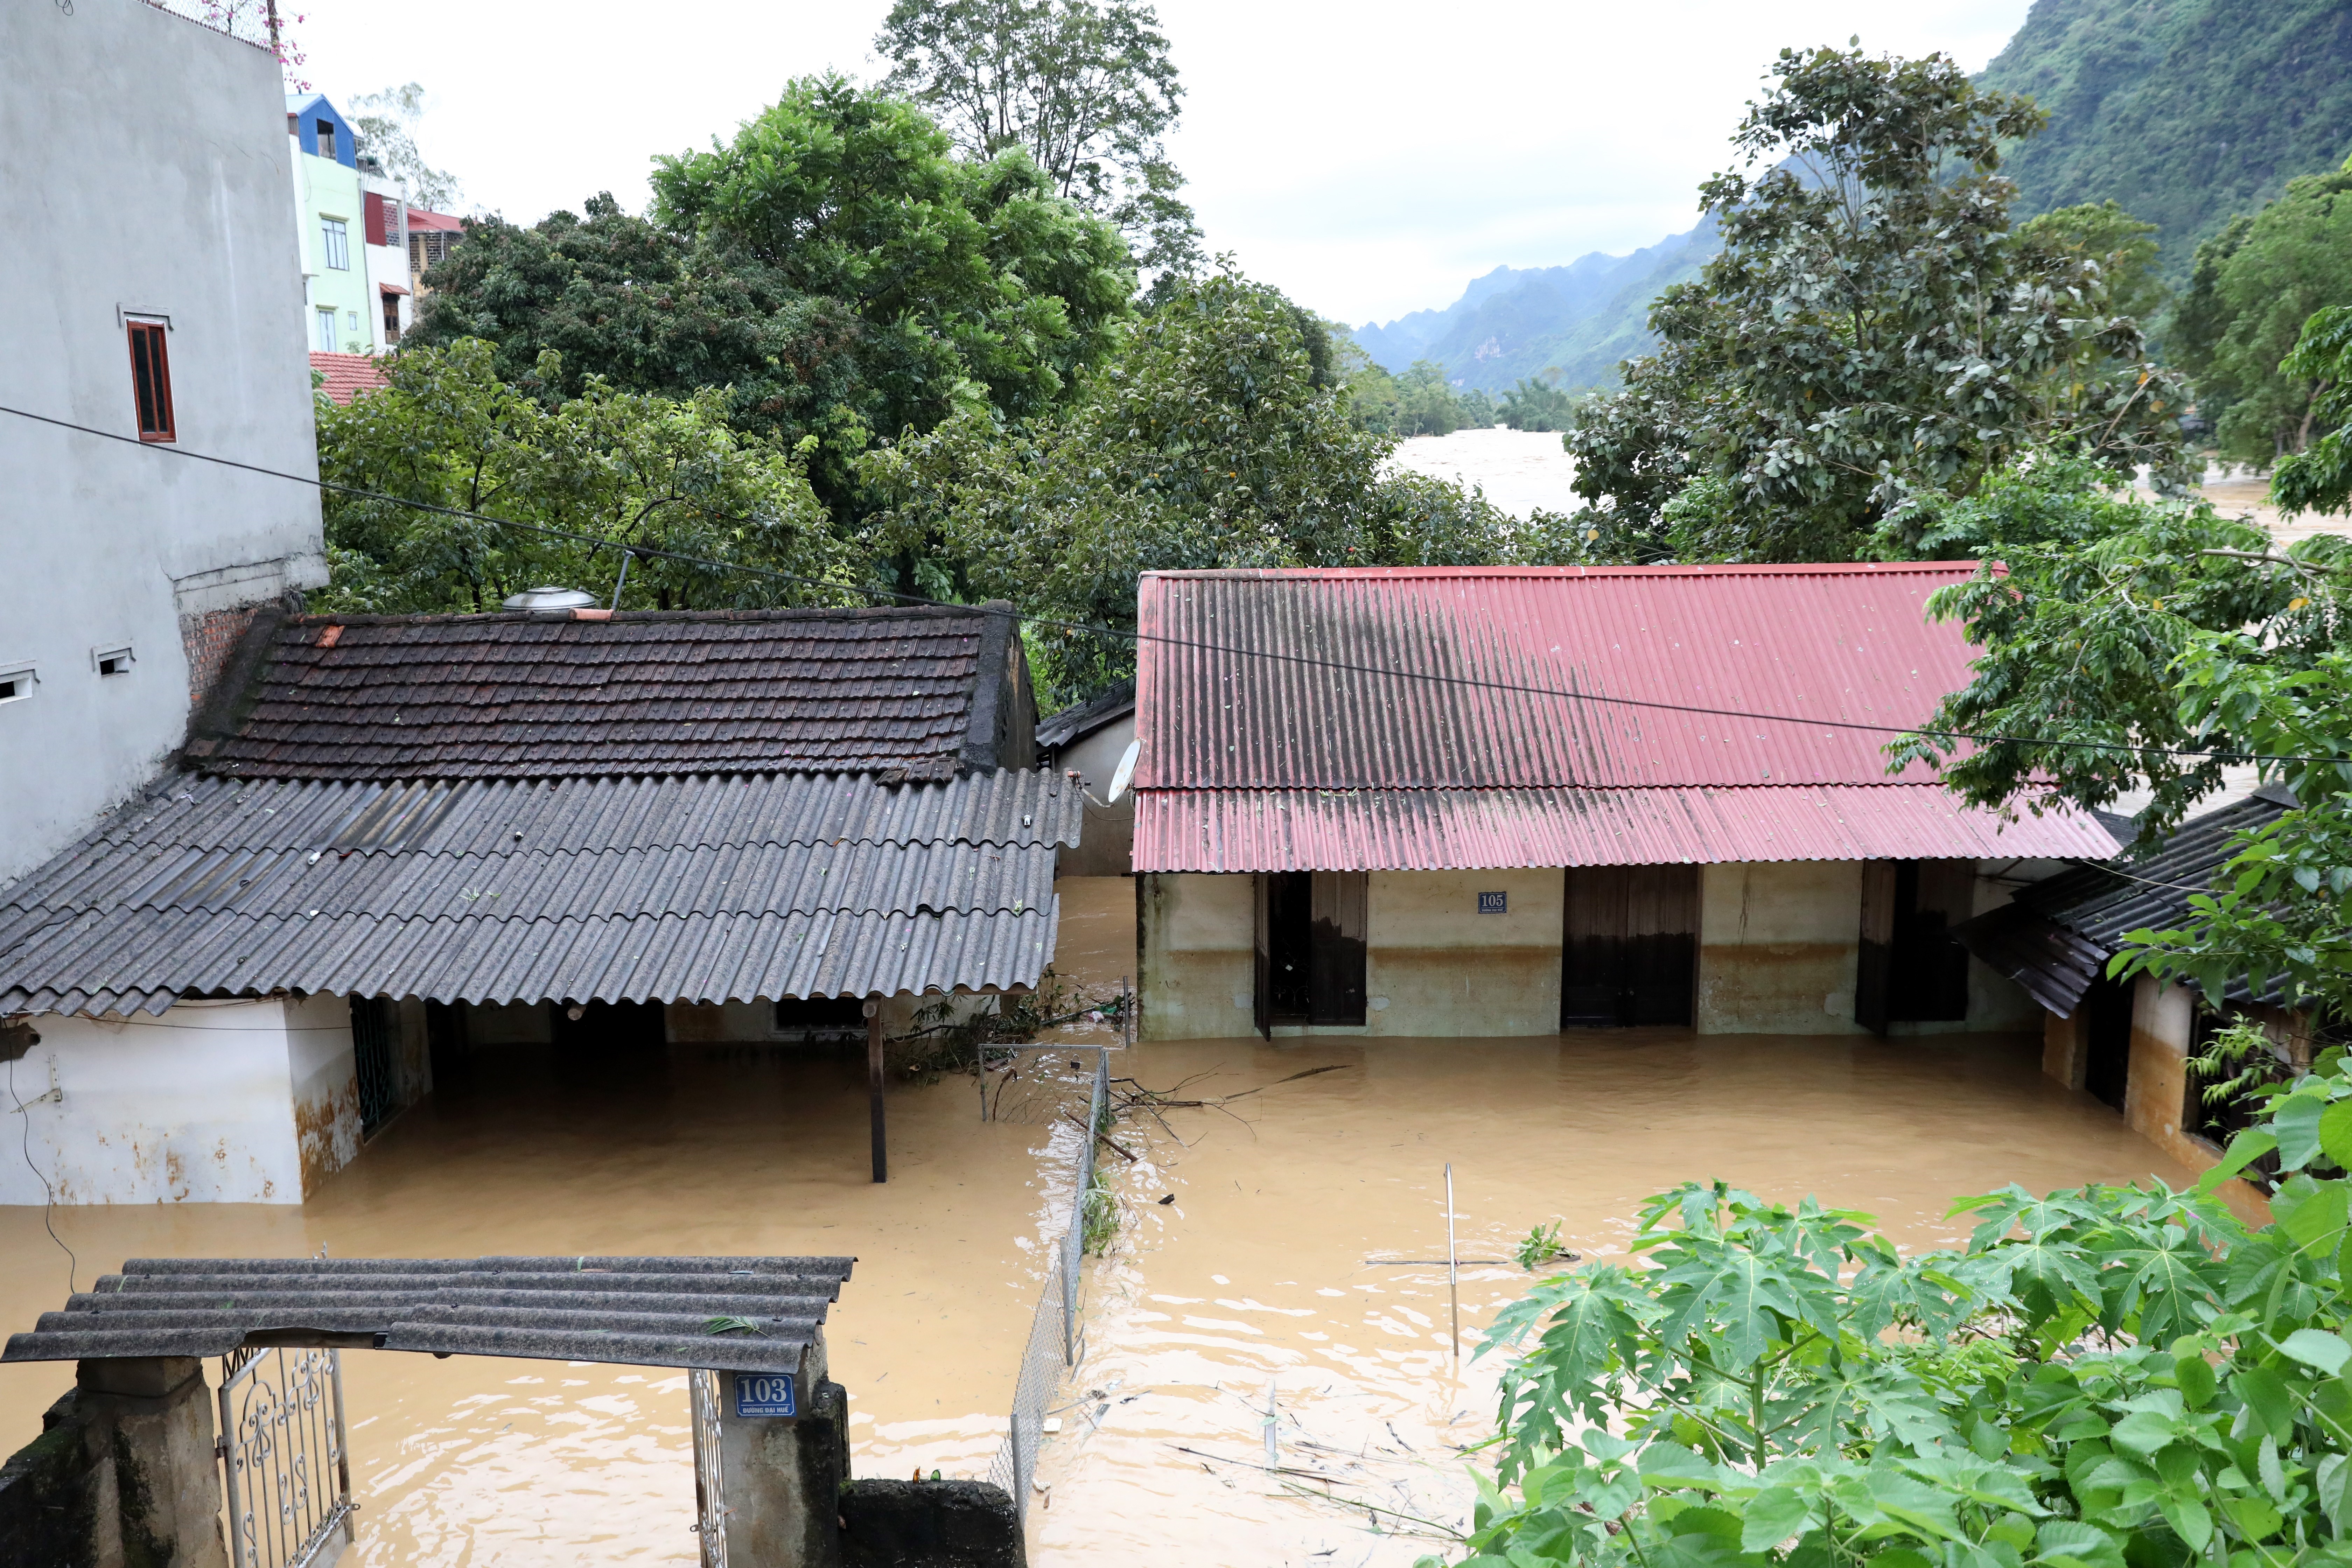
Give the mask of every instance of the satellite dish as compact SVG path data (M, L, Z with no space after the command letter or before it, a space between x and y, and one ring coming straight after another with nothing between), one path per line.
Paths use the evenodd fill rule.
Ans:
M1140 749L1140 737L1129 742L1118 765L1108 795L1106 804L1115 804L1129 784Z

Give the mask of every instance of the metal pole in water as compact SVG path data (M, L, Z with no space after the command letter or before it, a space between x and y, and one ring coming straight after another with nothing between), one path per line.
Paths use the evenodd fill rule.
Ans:
M1458 1267L1456 1249L1453 1173L1449 1162L1444 1167L1448 1238L1448 1270L1449 1300L1454 1356L1458 1363L1459 1355Z
M870 1110L872 1179L877 1184L887 1183L887 1147L885 1117L884 1029L878 997L870 997L864 1005L867 1022L867 1056Z
M1277 1400L1277 1381L1270 1377L1265 1391L1266 1413L1265 1420L1265 1445L1266 1464L1269 1469L1278 1467Z

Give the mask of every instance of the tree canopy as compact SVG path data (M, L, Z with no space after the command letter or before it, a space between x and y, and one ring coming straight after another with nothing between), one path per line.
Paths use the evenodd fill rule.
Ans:
M1701 190L1724 246L1696 282L1667 289L1651 313L1659 352L1625 364L1623 390L1591 400L1566 443L1579 459L1578 490L1601 514L1594 526L1663 548L1668 504L1696 486L1681 509L1717 520L1702 533L1720 559L1846 560L1912 489L1967 493L1989 470L2036 446L2082 452L2121 475L2152 463L2161 481L2184 479L2178 420L2185 396L2175 377L2146 360L2139 324L2114 310L2108 267L2010 229L2011 186L1998 176L2001 144L2033 133L2042 117L2027 100L1980 90L1947 58L1903 60L1823 48L1780 56L1775 87L1751 107L1732 141L1759 176L1726 171Z
M811 489L799 455L732 426L721 395L708 389L684 400L618 389L593 376L574 398L559 395L567 376L552 350L520 385L499 379L491 344L467 339L445 348L407 348L385 363L388 384L341 405L318 398L320 477L337 488L322 492L332 584L318 602L331 609L364 612L495 611L505 595L548 583L583 588L629 608L707 608L840 602L842 595L776 574L852 589L864 581L861 559ZM634 548L722 563L718 569L643 553L623 566Z
M1223 271L1180 282L1166 301L1137 322L1118 356L1084 376L1080 395L1065 409L1019 426L974 407L929 433L867 456L863 477L893 500L880 536L899 551L961 561L973 592L1016 597L1024 607L1058 620L1132 628L1138 574L1150 569L1458 563L1554 557L1559 548L1544 521L1522 526L1453 484L1381 472L1390 443L1354 418L1348 394L1316 369L1302 323L1315 321L1274 291ZM1133 671L1131 642L1050 633L1032 646L1034 666L1060 698L1075 700Z
M415 81L353 98L347 105L362 153L377 158L388 177L399 185L407 201L428 210L446 211L459 202L461 190L455 175L429 166L415 141L415 131L425 111L425 89Z
M2284 368L2307 320L2325 307L2352 305L2352 160L2343 171L2292 180L2282 196L2254 216L2239 216L2197 250L2189 289L2180 301L2169 337L2172 354L2196 380L2200 406L2224 458L2265 467L2282 456L2301 451L2310 437L2321 379Z
M1118 323L1130 313L1133 279L1121 239L1110 224L1057 195L1023 153L1008 152L980 164L958 159L945 135L913 107L827 77L801 79L723 145L657 160L654 215L634 217L606 196L526 228L494 220L478 223L439 268L412 342L431 347L474 336L496 342L498 374L509 382L533 373L543 350L558 350L568 396L596 375L621 388L681 397L721 387L730 418L743 429L794 443L816 436L811 475L825 500L845 518L861 510L849 463L872 437L930 428L960 405L986 404L1020 417L1066 396L1076 372L1108 352Z
M897 0L875 40L876 52L893 63L884 89L904 94L933 114L968 159L985 163L1008 151L1024 151L1061 195L1108 217L1133 239L1139 266L1154 270L1190 267L1201 259L1192 210L1175 195L1184 182L1165 153L1164 138L1178 120L1183 89L1152 7L1122 0Z

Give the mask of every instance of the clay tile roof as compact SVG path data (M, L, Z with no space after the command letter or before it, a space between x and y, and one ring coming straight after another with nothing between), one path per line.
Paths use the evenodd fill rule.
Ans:
M388 383L382 362L373 355L313 352L309 356L311 369L325 375L323 384L319 389L336 404L347 405L356 395L383 387Z
M236 777L338 780L532 779L799 772L869 772L887 781L947 778L971 768L992 769L1026 745L1032 721L1007 709L1026 700L1009 616L985 608L698 612L526 612L470 616L292 617L257 625L184 753L190 768Z

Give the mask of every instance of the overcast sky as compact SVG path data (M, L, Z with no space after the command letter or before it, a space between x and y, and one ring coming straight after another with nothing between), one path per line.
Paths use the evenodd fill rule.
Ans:
M1212 247L1326 314L1359 323L1451 303L1469 279L1498 266L1554 266L1595 250L1622 254L1691 226L1697 183L1727 160L1726 138L1778 48L1861 39L1873 51L1946 52L1979 70L2022 21L2031 0L1489 0L1465 5L1300 4L1285 0L1163 0L1158 8L1189 94L1172 149ZM404 0L396 6L308 0L302 76L336 100L414 79L432 95L420 139L428 159L459 175L469 205L526 222L604 189L641 210L651 154L708 144L773 100L784 79L829 68L869 79L880 73L868 45L889 0L674 0L660 7L589 0Z

